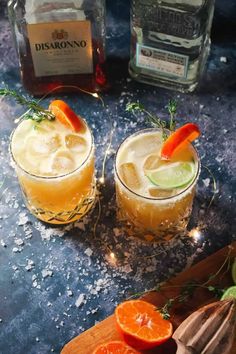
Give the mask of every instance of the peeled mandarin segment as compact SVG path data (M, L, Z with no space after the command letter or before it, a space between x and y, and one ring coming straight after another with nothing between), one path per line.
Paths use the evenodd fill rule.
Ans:
M141 353L131 348L123 342L121 341L113 341L102 345L96 348L93 354L141 354Z
M61 100L55 100L50 103L49 108L49 109L61 123L65 125L75 132L82 132L86 129L82 120L65 102Z
M181 145L191 142L199 137L200 133L200 131L197 125L193 123L188 123L178 129L173 133L169 136L163 145L161 151L161 158L165 160L169 160L173 154L176 149L181 147Z
M118 305L115 311L115 316L117 324L118 329L126 342L136 348L136 349L143 350L152 348L164 342L169 339L172 333L172 325L170 321L165 320L157 310L155 306L142 300L130 300Z

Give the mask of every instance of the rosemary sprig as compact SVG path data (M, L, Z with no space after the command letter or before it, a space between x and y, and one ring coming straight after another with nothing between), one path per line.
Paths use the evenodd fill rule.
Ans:
M177 110L177 102L174 100L170 100L168 104L168 111L170 115L170 122L168 125L167 122L156 115L147 110L141 103L137 102L129 102L126 106L126 111L129 112L133 113L135 116L137 112L146 114L148 122L155 127L156 127L162 130L162 137L164 142L167 139L168 135L165 129L169 129L170 131L174 131L176 125L175 118Z
M7 88L4 88L0 89L0 96L9 97L10 97L14 98L17 103L28 108L28 111L24 113L22 117L25 119L31 119L39 123L40 122L45 119L50 120L54 120L55 118L54 113L53 115L50 111L45 109L41 106L34 100L29 100L24 97L13 90L11 90Z

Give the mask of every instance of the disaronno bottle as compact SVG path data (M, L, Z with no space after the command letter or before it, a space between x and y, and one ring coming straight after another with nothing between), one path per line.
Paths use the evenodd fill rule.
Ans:
M91 92L100 90L106 86L106 78L104 69L105 59L105 0L11 0L8 4L10 22L12 26L19 58L21 75L23 84L28 91L35 95L41 95L50 91L61 85L61 91L73 91L72 85Z
M210 32L212 21L215 0L132 0L131 19L131 58L129 68L130 73L133 78L139 81L171 89L175 89L184 92L193 91L197 85L204 68L210 47Z

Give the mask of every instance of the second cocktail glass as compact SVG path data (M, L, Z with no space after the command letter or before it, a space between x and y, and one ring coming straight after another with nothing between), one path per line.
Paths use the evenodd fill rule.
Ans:
M120 146L116 154L115 169L115 174L116 196L118 208L118 216L121 221L125 221L129 227L128 230L134 235L141 236L148 240L165 241L184 231L188 223L192 208L193 199L195 194L195 189L200 170L200 162L196 151L191 144L187 144L176 152L172 159L171 164L167 165L166 161L161 161L160 152L162 145L162 132L158 129L144 129L128 137ZM184 167L186 173L192 173L192 177L187 184L173 188L161 188L154 184L150 179L157 171L161 171L160 178L164 178L169 179L173 171L180 175L182 166Z

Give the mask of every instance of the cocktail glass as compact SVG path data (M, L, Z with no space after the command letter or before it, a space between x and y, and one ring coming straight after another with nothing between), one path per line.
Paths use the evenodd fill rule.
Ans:
M185 230L191 214L196 185L200 171L200 163L198 155L194 147L190 143L178 153L175 160L178 164L178 159L184 161L193 160L195 168L194 178L186 185L180 188L168 190L159 188L151 183L145 175L144 168L146 164L149 169L158 167L162 163L158 154L160 151L162 143L162 134L160 129L145 129L137 132L125 139L121 144L116 154L115 165L115 175L116 197L118 209L118 219L127 225L129 233L139 236L147 240L166 241L181 233Z
M66 224L82 218L92 207L94 203L96 190L95 183L94 150L94 142L92 134L86 123L84 121L85 131L89 141L88 145L83 147L85 139L81 136L68 130L64 132L62 127L63 134L58 135L56 130L56 137L50 140L50 145L48 153L44 145L45 140L43 140L43 145L36 141L43 136L49 134L47 131L48 127L51 135L52 124L60 124L55 122L39 123L34 126L35 123L23 120L14 131L11 136L10 143L10 151L24 199L27 207L37 218L43 221L54 224ZM70 170L67 165L70 157L78 156L79 150L85 148L82 159L78 165ZM52 160L53 161L50 173L39 173L32 172L39 164L46 172ZM18 149L28 133L30 135L29 141L27 141L25 150L19 151ZM53 168L58 168L61 172L56 175L52 175ZM65 173L62 166L56 166L60 163L60 157L65 165ZM60 138L60 147L57 146L57 139ZM31 129L36 131L32 133ZM67 139L66 143L63 139ZM30 168L26 168L29 164Z

